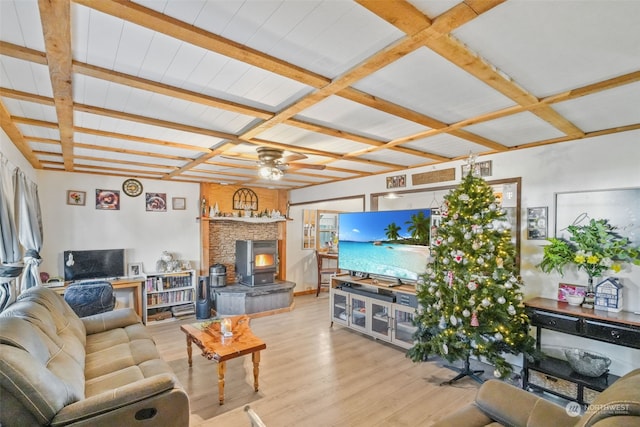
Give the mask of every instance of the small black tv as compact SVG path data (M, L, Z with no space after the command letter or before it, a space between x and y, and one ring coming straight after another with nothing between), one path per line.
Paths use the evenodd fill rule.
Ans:
M409 281L415 282L426 270L430 252L429 247L431 227L431 209L410 209L406 210L339 213L338 244L338 263L340 269L383 277L394 278L400 282Z
M69 250L63 252L64 281L72 281L107 278L117 278L125 276L125 249L105 249L103 250L87 250L77 251Z

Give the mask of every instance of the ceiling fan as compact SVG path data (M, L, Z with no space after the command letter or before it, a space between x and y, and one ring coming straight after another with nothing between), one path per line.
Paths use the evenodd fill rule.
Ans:
M285 156L283 149L263 146L256 148L258 158L257 162L259 175L263 178L271 180L277 180L281 178L286 170L295 169L301 169L305 168L319 170L325 169L325 165L321 165L302 163L295 163L296 161L306 159L306 155L299 153L292 153ZM250 160L238 155L236 156L222 156L232 158L235 160Z

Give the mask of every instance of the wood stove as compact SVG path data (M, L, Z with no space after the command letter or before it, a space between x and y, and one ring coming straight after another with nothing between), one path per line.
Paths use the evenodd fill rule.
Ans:
M238 283L248 286L255 286L271 284L275 283L275 277L278 262L277 253L278 248L277 244L277 240L236 240L236 279Z

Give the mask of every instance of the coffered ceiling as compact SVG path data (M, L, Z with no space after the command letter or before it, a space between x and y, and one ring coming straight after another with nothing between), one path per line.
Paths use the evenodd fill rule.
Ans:
M559 143L640 128L640 0L548 0L410 0L284 0L151 0L134 2L123 0L0 0L0 116L2 128L34 168L177 181L218 182L289 189L440 163L460 158ZM303 154L286 166L283 179L271 181L258 177L256 147L284 148L284 155Z

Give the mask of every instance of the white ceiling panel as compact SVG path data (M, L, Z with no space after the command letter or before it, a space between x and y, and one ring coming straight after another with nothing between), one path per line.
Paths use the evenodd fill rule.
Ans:
M6 56L0 56L2 60L0 66L0 86L15 90L39 95L52 98L53 94L48 69L46 66Z
M4 0L0 2L0 39L10 43L29 48L44 51L44 39L42 31L33 31L33 28L41 28L41 21L37 1L19 1L13 2Z
M403 34L354 2L340 1L254 1L205 3L198 13L195 4L187 11L178 11L176 4L148 1L142 3L146 6L177 18L189 19L193 25L245 45L327 77L335 77L399 38Z
M307 109L295 117L302 120L333 127L352 133L369 137L380 140L390 140L430 129L424 126L354 102L337 96L332 96Z
M456 158L474 153L476 154L491 151L486 147L472 142L449 134L440 134L429 138L421 139L404 144L403 147L411 148L451 158Z
M426 15L431 18L438 16L443 13L450 9L459 3L457 0L410 0L409 2Z
M62 148L60 144L48 143L29 141L29 147L33 150L43 152L61 154L62 152Z
M175 122L205 129L209 129L229 133L238 133L256 119L252 117L182 100L159 94L97 79L90 77L82 76L77 79L78 87L78 99L84 99L83 103L107 109L171 122Z
M640 42L640 1L582 1L516 0L476 3L459 0L409 0L415 7L394 3L341 0L145 0L136 3L111 0L68 4L72 10L69 23L62 16L39 15L38 1L0 0L0 105L27 142L25 158L37 169L62 170L81 161L82 145L96 147L85 151L101 163L82 166L91 173L142 176L192 182L225 182L251 186L292 188L338 181L356 176L380 174L494 152L502 144L507 151L537 147L539 142L558 143L582 137L576 126L589 136L627 132L640 126ZM290 163L279 183L259 180L256 147L263 145L307 157ZM72 150L61 151L60 130L73 125ZM429 118L452 126L447 133L429 134ZM67 73L61 77L72 82L72 104L66 98L66 85L49 73ZM70 27L71 55L53 46L65 40ZM22 118L50 122L54 128L21 124ZM43 44L43 23L50 26L52 44ZM73 114L73 123L58 123L58 114ZM569 89L581 98L558 102ZM403 147L442 158L437 160L414 153L404 153ZM465 138L458 130L470 132L487 140L480 145L473 134ZM85 66L105 69L89 78ZM394 150L384 144L411 140ZM174 176L167 176L167 165L180 168ZM225 101L211 107L211 97ZM35 138L51 140L52 144L31 141ZM427 28L435 23L437 35ZM76 61L71 71L64 65ZM148 173L155 166L163 172ZM184 93L170 92L168 85Z
M109 148L151 153L188 158L194 158L202 154L202 152L191 150L182 149L175 147L164 145L151 144L102 136L83 133L75 133L75 142Z
M222 142L222 139L205 135L193 133L146 124L87 113L81 112L74 112L74 124L78 127L105 131L109 131L143 138L147 138L156 140L188 144L200 147L212 147Z
M640 69L640 46L638 42L640 23L640 2L599 0L583 1L549 1L511 0L500 5L453 32L455 36L489 62L502 70L519 84L540 98Z
M377 173L388 172L389 168L384 167L369 163L346 160L338 160L331 163L331 166L336 168L352 170L356 173Z
M588 132L640 123L640 105L638 101L640 97L640 83L635 83L565 102L554 104L553 108L566 117L583 130Z
M14 116L25 117L37 120L53 123L57 123L57 117L55 107L38 103L19 100L8 98L3 98L3 102L10 113Z
M48 153L40 156L39 158L41 162L54 162L56 163L61 162L62 157L61 154L48 154Z
M292 126L280 124L261 133L258 138L278 142L284 144L313 149L319 149L329 153L344 154L351 151L357 151L369 147L369 145L362 143L313 132Z
M76 147L74 150L74 154L78 156L93 157L97 157L105 159L121 160L123 161L128 160L135 163L149 164L151 160L147 156L128 153L123 153L99 150L95 150ZM184 161L161 158L154 158L153 163L164 166L178 167L184 165Z
M470 126L464 129L471 132L510 147L531 143L564 136L564 134L533 114L528 112L508 116L488 122L481 123Z
M60 135L58 129L55 129L33 125L29 125L18 123L17 125L22 134L28 137L45 138L60 141Z
M497 92L482 82L427 48L421 48L356 83L354 87L368 93L409 108L446 123L454 123L464 119L514 105L513 101ZM456 81L455 85L449 84L452 80Z
M405 153L403 152L387 149L375 151L361 155L360 158L380 162L405 166L431 162L430 159Z

